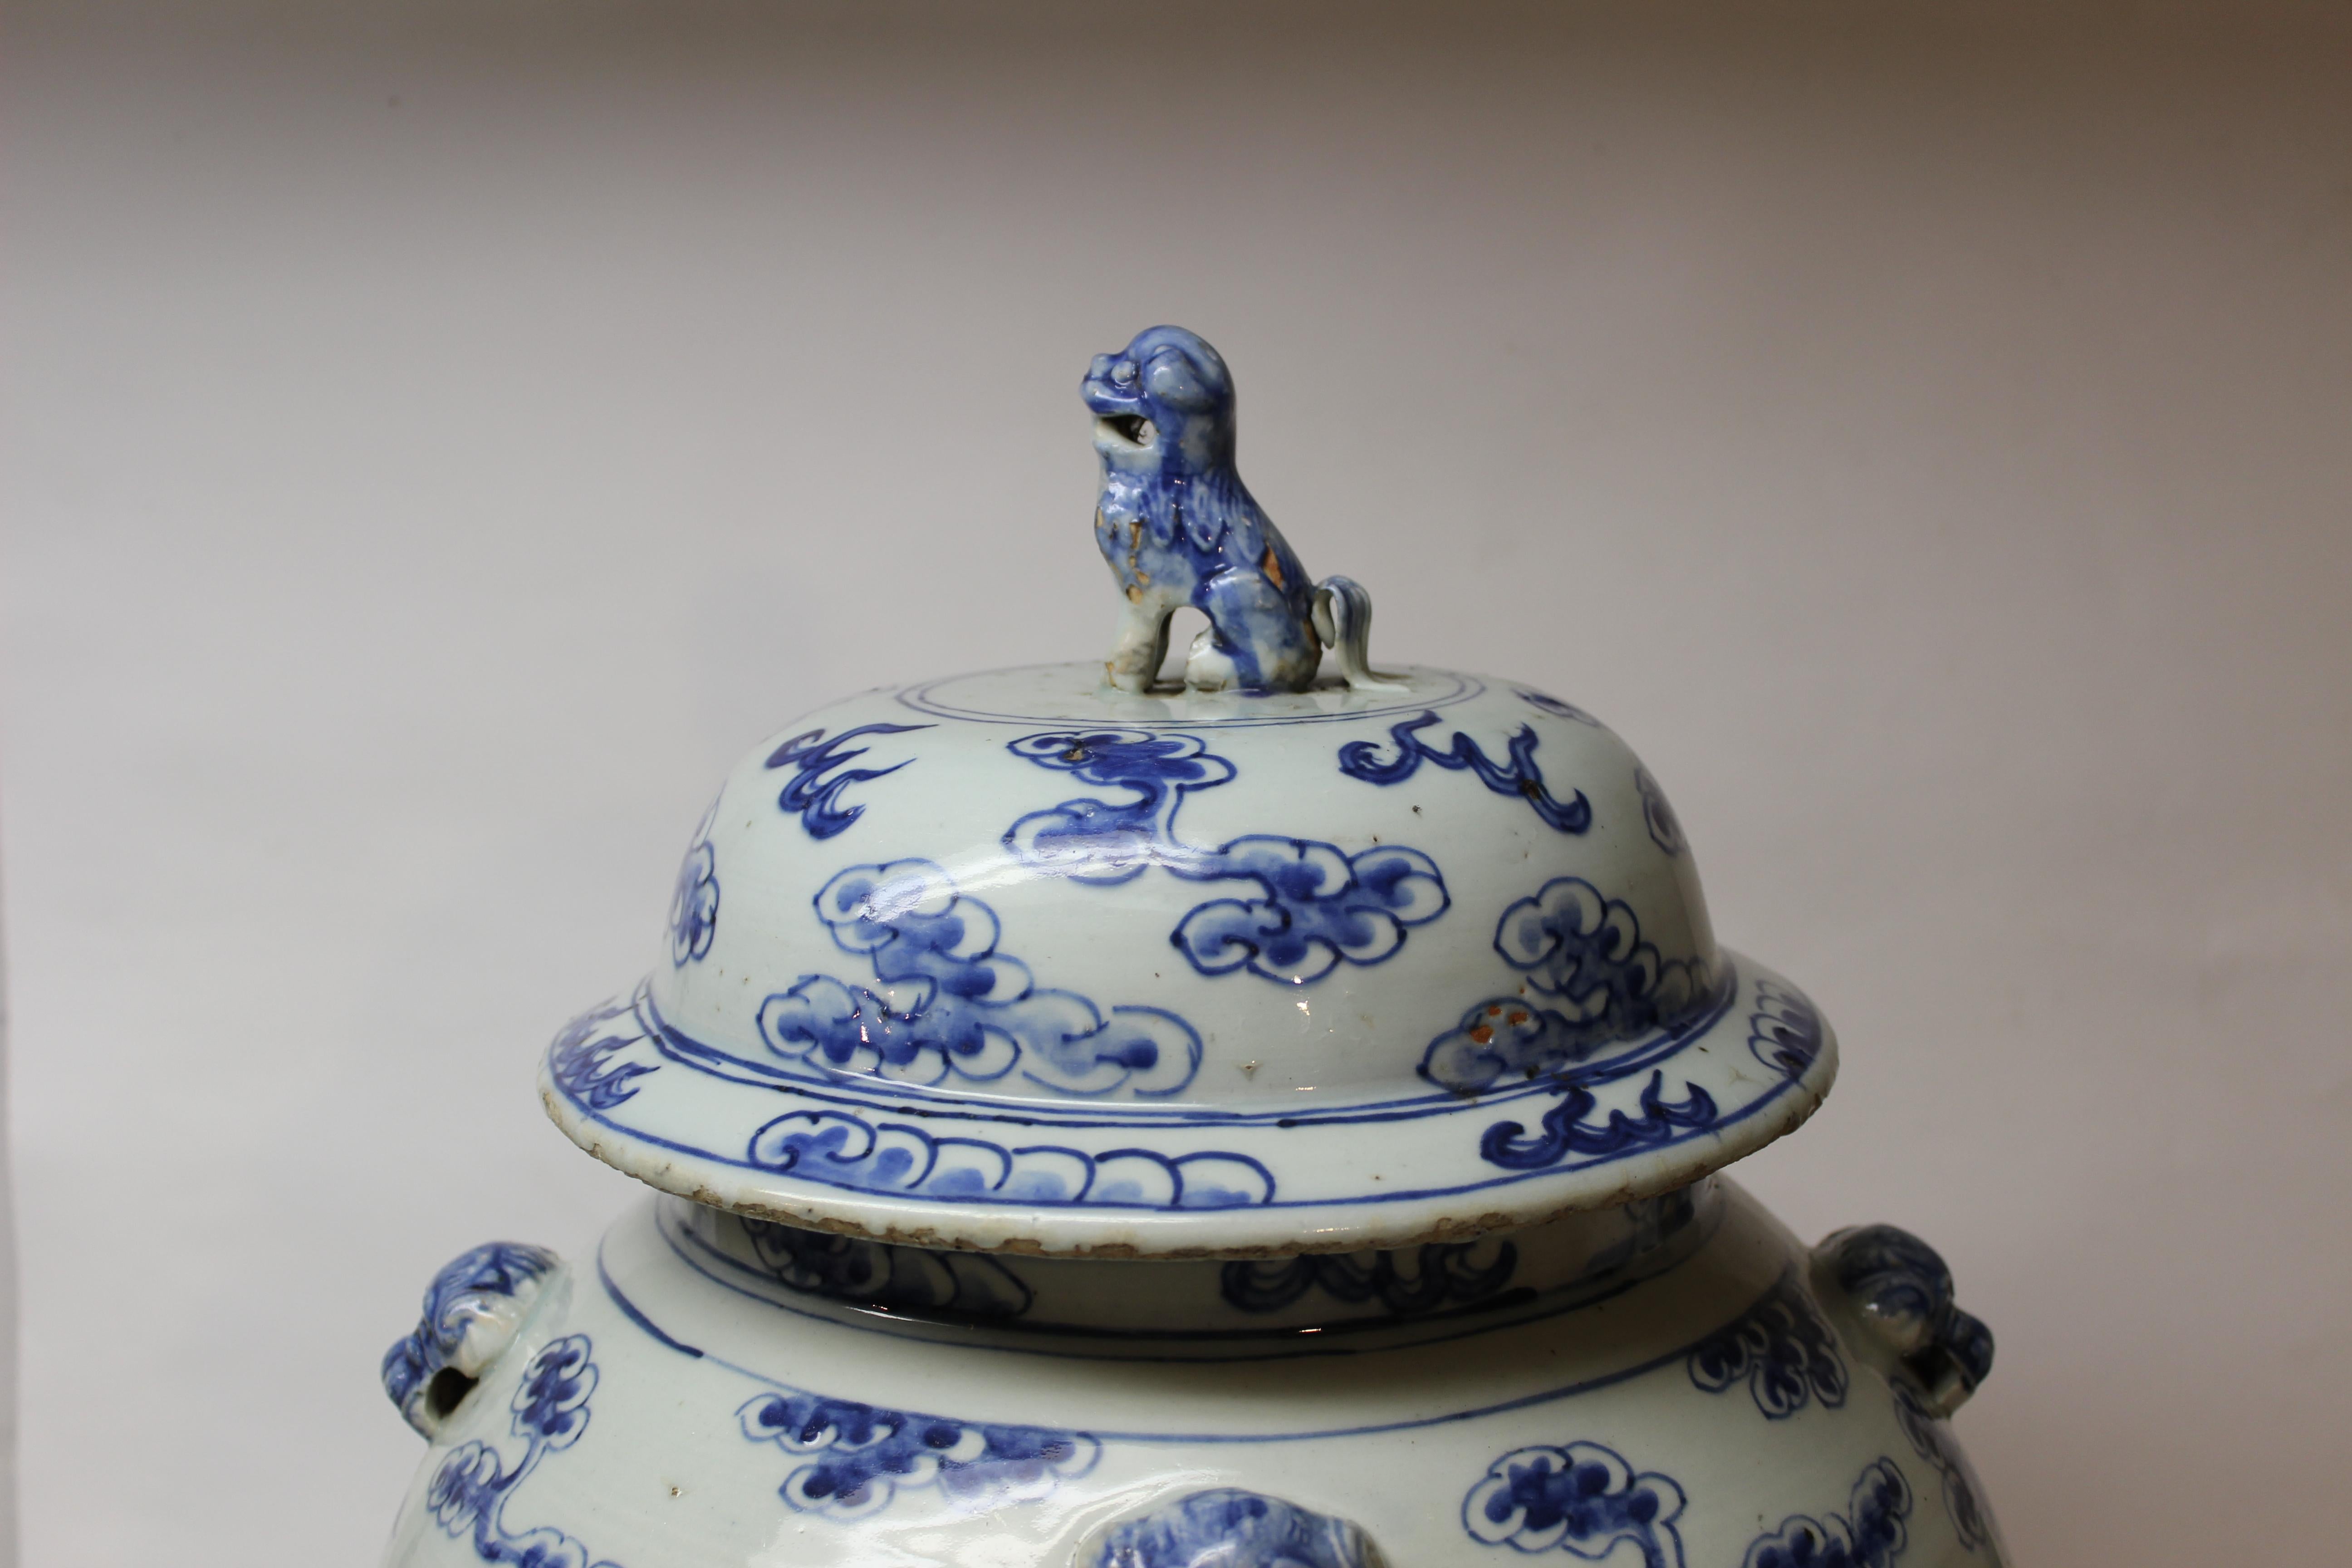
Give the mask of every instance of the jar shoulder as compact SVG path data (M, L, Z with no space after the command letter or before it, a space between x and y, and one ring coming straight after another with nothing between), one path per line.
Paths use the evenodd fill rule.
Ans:
M867 1305L758 1283L722 1268L651 1205L632 1212L542 1291L510 1349L441 1426L396 1527L389 1563L501 1561L538 1541L550 1563L747 1564L790 1540L824 1563L992 1560L1062 1565L1328 1563L1335 1568L1508 1563L1507 1549L1604 1557L1628 1541L1654 1563L1748 1562L1773 1541L1847 1542L1860 1562L1959 1563L2000 1561L1981 1492L1928 1394L1808 1250L1750 1198L1726 1182L1701 1196L1694 1216L1622 1279L1559 1268L1524 1299L1489 1290L1484 1315L1405 1263L1388 1320L1342 1317L1343 1332L1272 1314L1261 1331L1223 1331L1246 1312L1221 1297L1196 1335L1024 1331L1012 1319ZM977 1286L934 1279L928 1288L1001 1306L1019 1294L991 1275ZM1370 1261L1311 1290L1379 1297Z

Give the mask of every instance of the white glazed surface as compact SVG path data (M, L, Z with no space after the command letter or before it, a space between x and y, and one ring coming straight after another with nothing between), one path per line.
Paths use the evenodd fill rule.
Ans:
M1835 1074L1834 1041L1792 985L1715 943L1690 852L1657 784L1621 740L1580 710L1524 686L1425 668L1399 672L1394 689L1252 696L1110 692L1093 664L977 674L864 694L804 718L735 767L689 849L660 955L643 987L583 1017L551 1047L541 1086L551 1117L583 1148L660 1188L749 1213L936 1246L1150 1257L1345 1248L1466 1236L1668 1190L1751 1152L1809 1116ZM939 1046L942 995L968 983L971 1052ZM823 1051L807 1033L853 1023L904 1047ZM1517 1023L1545 1037L1507 1065L1484 1059L1489 1031ZM1095 1039L1142 1039L1146 1063L1110 1059ZM1272 928L1310 934L1287 951L1255 941ZM1498 1131L1549 1152L1492 1154Z
M1512 1239L1524 1288L1494 1289L1495 1241L1469 1263L1488 1272L1465 1300L1382 1313L1318 1287L1331 1328L1307 1334L1300 1312L1242 1311L1226 1272L1262 1265L1074 1263L961 1257L1015 1283L961 1293L962 1309L878 1310L841 1306L819 1280L746 1245L740 1221L661 1198L626 1215L595 1252L554 1273L510 1349L441 1423L396 1524L386 1564L404 1568L497 1560L629 1568L895 1568L919 1563L1097 1568L1120 1525L1233 1488L1317 1524L1321 1545L1294 1557L1185 1555L1166 1536L1139 1564L1307 1562L1315 1568L1498 1568L1528 1553L1675 1567L1763 1562L1773 1541L1849 1542L1858 1563L1999 1564L2000 1542L1946 1423L1918 1415L1920 1389L1821 1265L1740 1191L1718 1178L1677 1199L1674 1215L1584 1215ZM1559 1530L1494 1500L1502 1478L1550 1454L1595 1465L1604 1503L1645 1491L1648 1511ZM959 1465L918 1464L851 1492L811 1479L914 1431ZM1054 1300L1100 1323L1023 1326ZM1055 1440L1043 1462L992 1461L1042 1435ZM538 1368L568 1355L569 1384L531 1383ZM1154 1315L1192 1324L1183 1335L1152 1331ZM448 1478L479 1481L469 1507Z

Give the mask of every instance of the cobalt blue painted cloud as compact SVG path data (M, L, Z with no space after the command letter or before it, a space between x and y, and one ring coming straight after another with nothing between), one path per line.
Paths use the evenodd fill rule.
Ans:
M1172 942L1199 973L1214 975L1244 970L1286 984L1311 984L1342 963L1380 963L1402 949L1409 928L1438 918L1450 903L1441 873L1425 854L1402 846L1381 846L1349 856L1332 844L1265 834L1243 836L1215 847L1194 846L1178 838L1175 817L1187 793L1226 783L1236 770L1197 737L1125 731L1045 732L1011 742L1013 754L1127 798L1077 797L1021 817L1005 835L1004 843L1024 864L1082 882L1123 883L1155 865L1185 880L1253 882L1256 898L1212 900L1190 910L1171 934Z
M1190 1082L1201 1058L1201 1038L1183 1018L1158 1007L1114 1006L1107 1016L1093 1001L1072 991L1037 988L1027 964L999 949L999 921L987 903L960 893L947 871L929 860L907 859L847 868L832 879L815 898L816 912L841 950L866 958L880 990L820 974L805 974L789 991L766 997L757 1016L761 1037L776 1054L834 1073L928 1085L953 1077L983 1084L1014 1074L1045 1088L1071 1094L1171 1095Z
M1113 1527L1082 1568L1378 1568L1378 1559L1360 1530L1351 1522L1303 1509L1282 1500L1234 1488L1194 1492Z
M1575 876L1548 880L1538 892L1505 908L1493 943L1507 963L1526 973L1536 990L1559 1000L1575 1026L1597 1038L1632 1038L1649 1033L1709 1004L1717 989L1712 968L1704 959L1665 960L1654 944L1643 940L1638 918L1628 903L1609 898L1591 883Z
M1423 762L1449 771L1468 771L1493 793L1523 798L1542 822L1559 832L1580 835L1591 826L1591 805L1580 791L1571 790L1567 800L1556 799L1547 786L1535 755L1539 741L1532 726L1521 725L1507 741L1507 763L1490 760L1471 736L1457 731L1444 748L1433 745L1419 732L1439 722L1439 714L1431 710L1391 727L1395 755L1384 758L1377 742L1360 740L1341 745L1337 758L1339 770L1349 777L1381 785L1396 785L1412 778Z
M706 956L715 931L720 900L714 854L708 834L717 810L716 802L700 822L684 859L676 884L669 920L672 963L678 967Z
M503 1512L513 1490L551 1454L576 1444L589 1425L588 1401L598 1381L589 1336L574 1333L551 1342L533 1358L511 1402L513 1435L526 1439L525 1454L510 1469L499 1450L480 1440L470 1440L451 1452L429 1482L425 1505L439 1527L451 1538L467 1539L480 1560L521 1568L591 1568L591 1553L581 1542L552 1527L509 1528Z
M1594 1442L1575 1442L1560 1447L1533 1447L1503 1455L1470 1490L1462 1507L1463 1527L1476 1542L1531 1554L1558 1550L1584 1559L1605 1559L1630 1542L1643 1568L1684 1568L1682 1543L1674 1525L1686 1500L1679 1484L1663 1474L1637 1471L1618 1453Z
M1896 1419L1915 1450L1939 1475L1945 1509L1961 1546L1974 1552L1991 1543L1995 1533L1989 1513L1980 1500L1973 1474L1945 1421L1930 1411L1918 1393L1899 1380L1893 1384Z
M1686 849L1686 842L1678 819L1657 781L1644 767L1637 767L1634 775L1636 786L1643 804L1645 826L1654 842L1670 856L1679 856Z
M657 1070L655 1065L641 1063L614 1064L610 1058L644 1037L644 1029L635 1026L635 1009L630 1004L614 1003L592 1009L569 1023L550 1046L549 1068L553 1080L579 1101L598 1111L607 1111L629 1100L637 1091L632 1081Z
M761 1263L779 1282L798 1292L864 1306L963 1318L1005 1320L1024 1315L1034 1300L1030 1289L1005 1264L988 1255L928 1250L748 1218L727 1221L741 1225Z
M1107 673L1115 686L1141 692L1155 678L1166 653L1170 616L1187 605L1202 612L1210 623L1187 657L1186 683L1201 689L1299 690L1314 680L1322 651L1312 620L1315 588L1299 559L1245 487L1235 467L1234 387L1224 362L1206 342L1181 328L1160 325L1138 334L1122 352L1096 355L1083 386L1084 401L1097 417L1095 447L1102 460L1102 486L1095 519L1097 541L1126 602Z
M1605 728L1599 720L1586 710L1548 694L1533 689L1514 688L1517 696L1540 711L1596 728Z
M1250 1313L1282 1311L1315 1290L1349 1306L1378 1302L1388 1314L1402 1317L1488 1300L1506 1288L1517 1266L1517 1249L1509 1242L1429 1243L1414 1249L1365 1253L1307 1255L1263 1261L1236 1261L1226 1264L1221 1275L1221 1294L1229 1304Z
M1802 1075L1819 1057L1826 1039L1822 1019L1809 1001L1801 994L1768 979L1757 983L1758 1011L1751 1017L1749 1048L1759 1060L1793 1078Z
M1517 997L1492 997L1473 1005L1454 1029L1432 1041L1418 1070L1430 1080L1457 1092L1476 1093L1502 1081L1531 1079L1582 1062L1602 1045L1640 1037L1673 1025L1713 1003L1720 988L1713 967L1701 960L1665 960L1654 945L1643 940L1635 911L1580 878L1563 876L1505 908L1493 942L1496 952L1555 1005L1547 1005Z
M1827 1408L1843 1405L1849 1375L1834 1338L1804 1289L1792 1278L1784 1278L1732 1322L1703 1340L1688 1353L1685 1365L1695 1385L1715 1394L1745 1385L1761 1414L1773 1421L1789 1418L1815 1400Z
M1495 1122L1480 1137L1481 1158L1506 1169L1525 1170L1546 1168L1573 1156L1607 1157L1646 1146L1664 1145L1687 1133L1711 1128L1719 1114L1715 1101L1702 1087L1690 1084L1681 1100L1664 1099L1663 1070L1654 1072L1641 1094L1638 1116L1613 1109L1598 1122L1587 1121L1597 1107L1597 1098L1584 1087L1565 1086L1560 1099L1542 1117L1538 1131L1531 1135L1519 1121Z
M821 841L844 832L863 815L865 805L843 803L843 793L851 786L880 779L908 765L906 761L878 769L856 769L846 766L869 748L849 746L850 742L865 737L911 732L934 726L876 723L858 726L827 739L823 728L805 731L782 742L765 761L767 770L792 768L793 775L778 796L781 810L798 816L809 836Z
M1906 1521L1912 1509L1912 1491L1893 1460L1882 1458L1866 1468L1855 1483L1846 1512L1813 1517L1795 1514L1753 1541L1743 1559L1741 1568L1890 1568L1907 1546Z
M1142 1149L1095 1156L1057 1145L1012 1148L980 1139L937 1138L908 1123L870 1122L845 1111L802 1111L777 1118L755 1131L746 1156L756 1166L850 1190L1035 1206L1108 1206L1161 1210L1244 1206L1271 1201L1275 1179L1259 1162L1236 1154L1211 1152L1171 1158Z
M1490 997L1472 1005L1454 1028L1431 1042L1418 1070L1432 1082L1460 1093L1475 1094L1498 1084L1531 1079L1584 1060L1598 1046L1614 1037L1610 1032L1573 1022L1563 1013L1514 997Z
M1368 966L1391 957L1403 945L1407 927L1427 922L1444 912L1448 901L1437 867L1423 853L1404 847L1378 847L1350 857L1327 843L1253 835L1230 841L1180 875L1253 881L1262 891L1258 898L1216 900L1197 906L1180 922L1171 941L1199 972L1213 975L1244 969L1264 978L1292 984L1311 984L1342 963Z
M1005 835L1005 842L1028 865L1073 880L1102 884L1125 883L1150 867L1186 863L1197 853L1178 843L1174 819L1188 793L1226 784L1237 775L1235 766L1194 735L1118 730L1030 734L1008 743L1012 753L1048 770L1064 772L1089 788L1118 792L1129 798L1078 797L1022 816Z
M802 1393L759 1394L737 1413L744 1437L755 1443L772 1443L802 1462L786 1476L778 1493L794 1509L851 1520L885 1510L901 1492L935 1489L951 1500L996 1504L1032 1500L1091 1470L1101 1453L1097 1440L1081 1432L962 1421Z

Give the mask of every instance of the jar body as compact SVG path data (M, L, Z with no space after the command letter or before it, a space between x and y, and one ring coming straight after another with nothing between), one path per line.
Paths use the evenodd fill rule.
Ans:
M632 1209L589 1258L551 1268L503 1347L471 1378L442 1373L424 1399L433 1444L400 1511L386 1562L399 1566L495 1562L627 1568L1049 1564L1055 1568L1472 1568L1532 1553L1665 1568L1708 1563L2000 1564L2000 1548L1979 1489L1940 1414L1958 1402L1885 1293L1801 1244L1734 1184L1715 1177L1662 1201L1569 1218L1508 1237L1386 1254L1179 1264L1090 1263L924 1252L760 1226L667 1197Z

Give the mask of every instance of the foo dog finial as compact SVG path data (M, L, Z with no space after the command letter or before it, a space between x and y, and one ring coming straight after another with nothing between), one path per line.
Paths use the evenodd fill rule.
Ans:
M1165 658L1173 612L1190 605L1210 620L1186 656L1184 684L1192 690L1300 691L1314 683L1324 646L1330 646L1350 687L1389 687L1368 665L1370 597L1357 583L1336 576L1311 584L1297 554L1250 494L1235 467L1234 395L1230 372L1214 348L1189 330L1165 325L1146 329L1119 353L1097 355L1083 385L1084 400L1097 416L1094 444L1103 461L1103 484L1095 521L1097 542L1128 601L1107 668L1112 686L1139 693L1149 689Z

